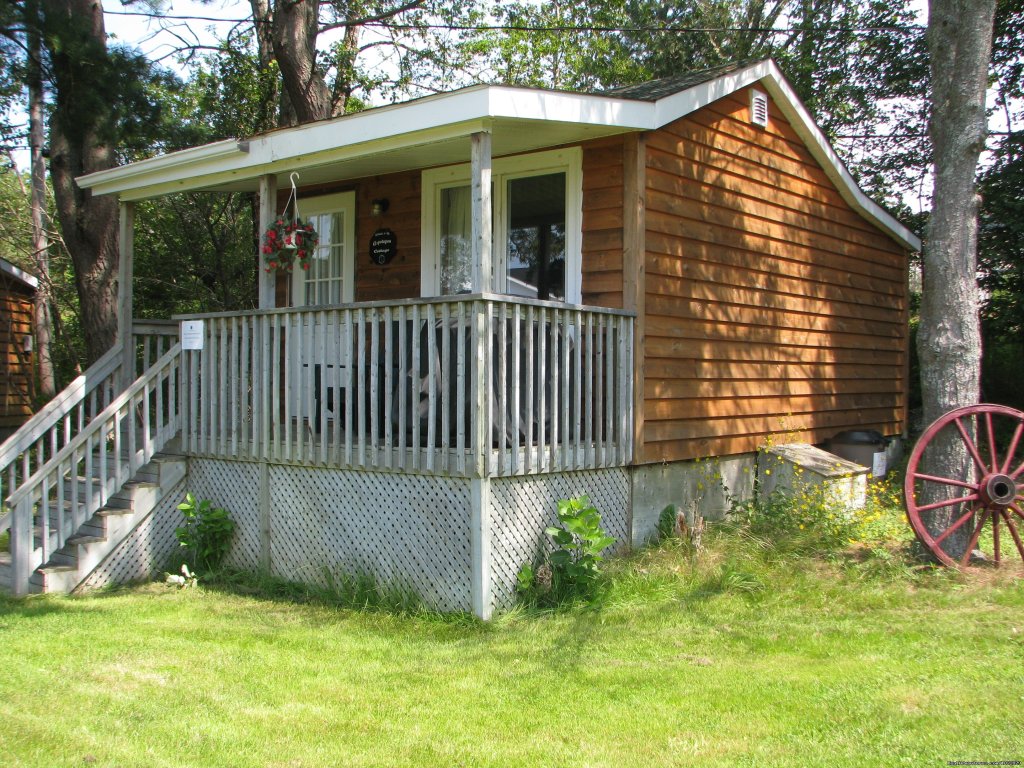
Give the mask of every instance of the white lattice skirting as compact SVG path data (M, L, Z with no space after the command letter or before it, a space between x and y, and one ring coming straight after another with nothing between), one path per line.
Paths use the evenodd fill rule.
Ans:
M270 571L281 578L308 583L324 583L329 574L368 574L383 584L414 590L428 605L444 611L473 609L472 486L470 479L277 465L193 458L189 463L188 489L200 498L207 498L228 509L239 526L229 561L237 567L256 570L269 554ZM503 609L513 605L516 574L523 563L534 559L543 543L543 529L556 520L557 500L586 493L602 513L606 529L621 543L627 542L629 482L626 469L608 469L490 480L491 564L489 577L492 608ZM260 512L261 471L268 472L264 514Z

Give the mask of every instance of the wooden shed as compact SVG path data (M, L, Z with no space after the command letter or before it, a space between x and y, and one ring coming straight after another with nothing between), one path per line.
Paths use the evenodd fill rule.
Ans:
M37 278L27 273L4 259L0 259L0 362L0 440L4 439L29 419L33 412L33 313L34 299L38 284Z
M411 586L435 606L487 614L511 602L516 571L535 555L559 498L589 493L620 543L644 541L666 503L716 506L700 478L713 457L718 497L749 494L756 450L768 440L820 442L844 428L875 429L896 438L905 432L907 397L907 265L918 239L858 188L773 61L765 59L593 95L484 85L240 140L223 141L84 177L81 186L122 201L120 382L127 392L107 409L146 405L143 434L125 433L137 465L170 441L188 460L184 487L229 507L241 526L232 561L294 579L321 579L325 569L357 571ZM161 355L130 326L133 204L177 191L257 191L264 232L284 209L296 173L301 212L321 236L302 269L261 273L260 310L181 317L182 341ZM147 532L112 546L103 566L72 577L90 585L130 573L123 554L164 536L169 513L150 515ZM125 427L109 413L95 426L97 444ZM8 498L27 510L41 480Z

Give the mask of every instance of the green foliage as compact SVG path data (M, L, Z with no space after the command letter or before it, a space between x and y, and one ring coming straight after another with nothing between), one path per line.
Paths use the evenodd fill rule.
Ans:
M808 484L785 490L779 489L767 497L734 504L730 516L754 536L775 540L785 540L794 551L832 555L854 547L872 547L891 542L909 543L913 537L904 515L899 475L893 471L886 479L868 484L864 508L852 509L836 499L835 493L819 485Z
M525 564L517 575L517 588L525 602L545 606L552 606L574 600L592 601L596 598L602 553L616 541L604 531L601 525L601 515L586 495L572 499L559 501L557 514L560 525L546 528L545 532L550 538L553 546L541 565L534 569L533 564Z
M658 540L661 541L671 538L677 534L678 530L678 510L676 506L670 504L663 509L658 518L657 527Z
M188 493L184 502L178 505L184 516L185 524L175 529L175 534L193 571L208 572L217 570L227 554L235 528L235 524L225 509L214 507L209 500L197 501L193 494Z

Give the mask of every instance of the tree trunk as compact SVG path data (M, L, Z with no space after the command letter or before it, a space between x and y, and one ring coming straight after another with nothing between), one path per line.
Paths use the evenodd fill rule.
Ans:
M272 39L274 51L282 77L288 107L293 111L296 122L300 124L332 117L332 103L330 91L326 84L322 70L317 65L316 45L319 29L319 0L276 0L274 9L272 25ZM290 117L282 109L282 118L286 120Z
M928 38L931 59L931 112L930 133L933 145L935 177L932 205L923 257L923 281L918 344L925 423L929 423L953 408L977 403L979 397L981 349L976 255L978 199L975 182L977 165L986 135L985 96L996 0L930 0ZM959 436L950 433L932 442L924 471L929 474L967 479L973 465ZM931 511L925 523L936 533L948 528L960 512L957 505ZM973 526L965 525L947 540L946 551L956 559L964 553Z
M52 295L49 265L48 221L46 199L46 170L43 152L45 137L41 51L41 16L38 0L28 0L25 4L25 22L27 47L26 66L26 80L29 103L29 129L31 194L30 201L33 256L39 285L34 298L33 319L40 396L48 402L57 393L52 353Z
M92 196L78 187L75 181L77 176L108 169L115 165L114 148L105 125L106 115L101 114L93 94L82 93L91 86L88 73L109 71L102 7L99 0L43 0L48 45L55 91L55 101L50 123L51 177L63 238L73 262L88 363L94 362L113 345L117 335L118 201L112 196ZM89 108L84 108L80 101L91 96Z

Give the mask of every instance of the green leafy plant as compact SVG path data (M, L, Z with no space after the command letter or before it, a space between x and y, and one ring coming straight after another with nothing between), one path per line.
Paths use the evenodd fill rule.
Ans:
M679 513L675 505L669 504L661 511L657 524L658 541L663 541L674 537L678 535L678 519Z
M177 507L184 515L184 525L176 529L175 533L181 548L185 550L187 562L191 563L192 571L207 572L216 570L223 561L228 551L235 528L235 524L225 509L213 506L212 502L208 500L197 501L193 494L188 493L184 502Z
M517 575L517 589L525 602L541 605L554 605L573 599L591 600L595 599L602 553L616 541L603 530L601 523L601 515L586 495L572 499L559 501L557 514L560 525L548 527L544 532L550 537L553 547L541 564L535 568L530 563L524 564Z

